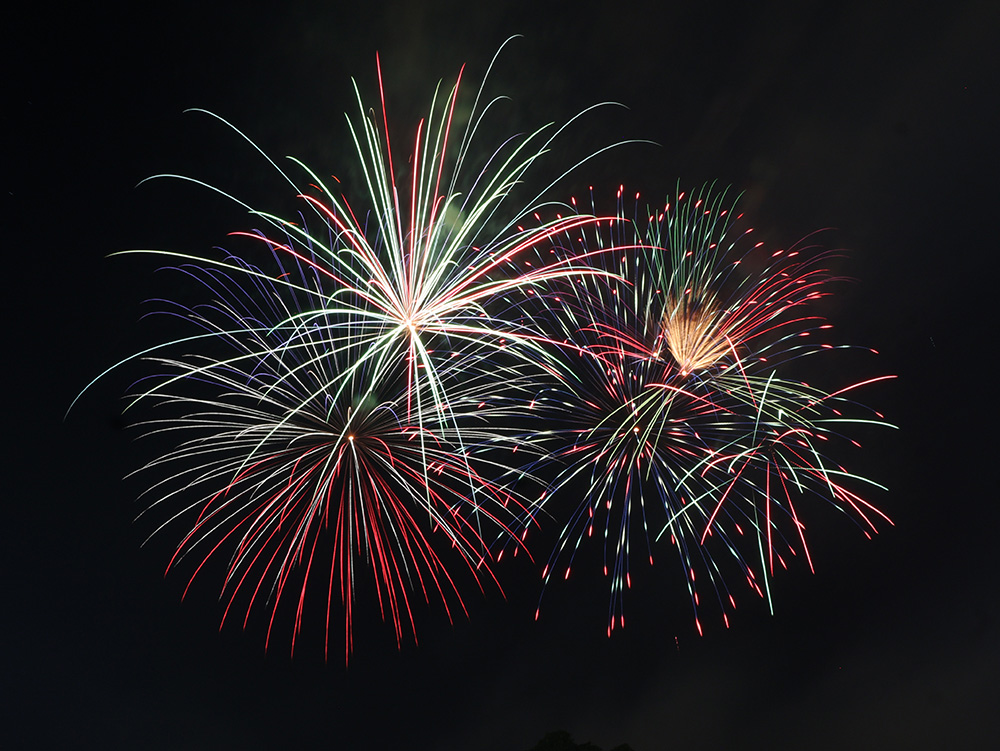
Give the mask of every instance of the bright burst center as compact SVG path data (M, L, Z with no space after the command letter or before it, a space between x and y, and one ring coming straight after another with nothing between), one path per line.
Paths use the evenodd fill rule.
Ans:
M683 375L710 367L719 361L729 350L729 345L718 325L719 314L714 305L708 304L698 306L686 301L668 305L663 324L668 349L680 368Z

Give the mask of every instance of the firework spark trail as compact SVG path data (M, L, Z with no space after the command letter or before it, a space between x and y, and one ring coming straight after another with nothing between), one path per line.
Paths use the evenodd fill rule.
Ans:
M582 492L583 501L569 514L542 576L546 587L556 573L568 577L578 550L603 523L604 571L611 584L608 632L624 623L623 595L631 587L630 538L644 538L652 564L655 542L667 538L677 549L700 634L698 571L706 572L726 625L736 602L723 577L720 552L745 575L749 588L772 605L770 584L775 558L785 565L777 546L812 563L798 506L805 497L819 497L861 522L867 535L877 530L874 518L889 519L844 484L879 486L829 461L826 452L846 428L864 423L887 425L881 418L844 417L857 406L842 396L860 383L830 393L781 377L775 368L788 360L829 352L834 345L802 339L830 327L808 307L836 281L823 266L830 254L796 249L773 252L755 274L746 262L762 245L740 250L750 230L736 231L738 218L722 193L708 186L640 219L626 220L620 188L617 219L572 234L564 245L614 249L591 262L616 276L559 280L533 296L531 315L552 327L551 339L565 341L573 364L559 371L571 374L535 398L540 412L560 426L533 435L562 467L531 514L559 507L561 493Z

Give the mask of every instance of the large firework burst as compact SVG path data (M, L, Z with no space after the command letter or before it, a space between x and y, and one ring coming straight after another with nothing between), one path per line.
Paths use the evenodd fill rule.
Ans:
M492 579L490 542L510 533L506 519L516 498L493 480L492 458L507 439L502 421L530 374L545 372L550 354L543 336L511 318L495 315L504 294L564 277L604 273L572 258L522 266L522 257L549 238L593 221L576 215L539 226L524 219L544 209L543 191L525 205L512 205L512 191L560 132L547 128L503 142L483 163L473 164L472 146L483 117L499 100L486 101L481 87L463 123L456 122L462 74L446 95L438 89L401 168L390 143L384 93L378 116L358 97L359 119L348 119L363 182L362 199L353 203L327 186L335 183L295 160L309 186L303 189L279 169L304 204L295 221L255 209L213 186L262 221L262 230L233 233L251 248L242 255L203 256L165 251L130 251L168 258L210 291L206 305L169 311L202 326L202 331L141 353L158 364L158 375L142 380L132 403L156 402L166 416L146 423L152 432L186 436L177 447L149 465L172 476L149 491L152 507L176 509L159 528L188 525L171 566L187 558L198 573L209 559L228 556L223 589L227 617L237 606L249 613L269 602L273 627L278 604L297 583L296 634L301 622L307 584L325 567L327 622L337 593L345 606L347 653L352 649L351 620L361 568L369 569L383 617L393 623L398 640L413 629L412 594L461 604L458 587L434 540L454 549L477 580Z

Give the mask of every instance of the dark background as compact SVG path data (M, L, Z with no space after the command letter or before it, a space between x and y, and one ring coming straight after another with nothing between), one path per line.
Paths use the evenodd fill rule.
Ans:
M1000 658L997 594L994 369L1000 90L1000 4L956 1L927 12L895 3L806 2L495 4L484 10L462 3L217 3L26 5L5 18L3 107L4 373L7 381L3 456L3 669L6 748L353 748L524 751L556 727L605 748L628 742L635 750L743 748L993 748L1000 731L994 690ZM901 429L871 433L855 467L891 488L872 497L897 523L871 541L830 513L809 528L816 575L801 565L777 576L775 616L747 598L729 631L713 621L699 639L673 568L638 577L624 633L605 638L606 583L582 574L547 594L543 619L533 622L539 572L522 560L502 570L507 598L467 592L471 618L449 625L435 607L417 611L420 644L396 649L390 630L369 613L359 619L357 651L346 669L337 653L325 665L315 640L290 660L285 641L263 653L261 626L217 628L220 610L206 590L181 604L182 577L162 577L170 541L139 548L147 531L134 523L141 484L121 478L149 458L119 417L130 374L118 371L93 387L64 421L68 404L100 370L156 341L156 325L139 322L143 300L172 292L150 262L105 256L123 248L160 248L202 253L248 223L244 213L202 190L176 182L136 183L160 171L194 176L278 211L291 197L272 169L234 134L184 108L201 106L228 118L276 159L290 153L329 174L350 157L342 113L355 111L350 76L375 104L375 51L380 51L391 116L406 140L439 78L451 80L464 61L476 84L501 41L523 33L501 57L491 89L511 95L509 131L565 120L592 102L618 101L559 142L570 156L625 138L648 138L660 146L625 146L581 171L584 181L610 197L621 181L659 203L680 179L689 187L714 178L741 191L764 240L780 246L825 227L824 243L850 250L843 271L857 279L829 312L844 339L882 350L862 367L900 377L863 395Z

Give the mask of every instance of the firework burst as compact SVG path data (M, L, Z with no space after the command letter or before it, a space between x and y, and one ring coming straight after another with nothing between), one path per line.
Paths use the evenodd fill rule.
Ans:
M861 418L845 396L863 383L828 392L786 379L777 368L789 361L836 348L818 337L830 327L810 307L836 281L825 268L826 254L800 249L774 252L761 264L761 244L752 244L724 194L708 186L692 195L680 194L660 210L629 221L624 215L620 190L618 218L566 235L564 247L605 250L590 257L607 275L557 281L531 298L531 314L551 327L550 338L562 341L568 376L535 397L538 412L560 427L535 432L531 439L548 446L561 469L537 506L546 510L561 506L561 495L580 494L583 500L569 514L542 577L547 586L553 577L569 577L577 550L594 534L603 539L604 571L611 584L608 631L624 624L623 597L631 585L630 548L638 542L652 564L657 540L666 540L677 550L699 630L700 585L707 581L727 625L736 600L722 573L734 564L753 591L771 602L769 578L788 555L802 554L811 563L798 504L803 497L821 497L874 531L882 514L848 486L869 483L826 458L843 431L863 421L884 424L879 414Z
M148 432L175 437L179 444L146 467L170 475L147 491L150 504L168 517L157 529L187 527L170 567L192 560L195 575L219 557L228 559L222 588L226 621L234 611L270 608L268 642L281 601L296 600L294 640L300 629L309 581L326 578L327 632L336 599L345 605L346 653L352 651L352 617L361 569L368 569L383 618L393 624L398 642L414 628L412 599L439 600L449 612L465 609L446 557L459 558L477 582L493 581L490 544L513 533L508 523L520 500L493 478L504 473L492 457L518 443L502 425L531 376L551 369L544 335L495 313L506 294L564 278L604 273L577 257L524 265L533 247L593 220L580 214L541 225L526 220L544 210L543 192L523 206L512 206L512 192L560 133L547 128L505 141L480 165L469 156L483 116L501 100L486 101L481 87L465 121L456 121L462 75L446 94L436 90L428 116L419 123L404 168L395 162L379 68L380 113L367 109L358 93L359 119L348 119L363 182L362 207L327 186L336 184L297 161L309 184L303 189L279 169L303 202L295 221L257 210L214 187L192 180L236 201L262 222L263 230L232 233L251 245L249 254L210 257L163 251L129 251L166 257L209 290L209 304L167 311L201 327L199 332L140 353L158 365L158 375L142 380L131 404L155 403L164 416L145 423Z

